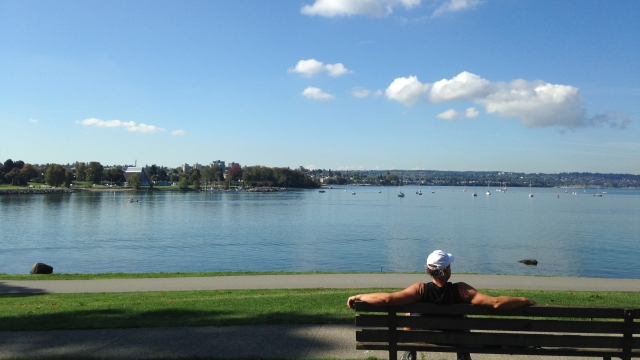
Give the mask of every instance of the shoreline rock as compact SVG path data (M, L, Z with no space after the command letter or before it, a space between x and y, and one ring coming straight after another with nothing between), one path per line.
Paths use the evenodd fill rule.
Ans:
M525 260L521 260L518 262L522 263L526 265L530 265L537 266L538 262L537 260L533 259L523 259Z

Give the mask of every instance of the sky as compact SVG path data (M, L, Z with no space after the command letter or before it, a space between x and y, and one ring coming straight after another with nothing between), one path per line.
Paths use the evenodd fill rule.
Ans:
M0 162L10 158L36 164L99 161L104 165L125 164L176 166L220 160L242 164L317 169L499 171L535 173L587 172L640 174L640 1L545 0L428 0L168 1L0 0Z

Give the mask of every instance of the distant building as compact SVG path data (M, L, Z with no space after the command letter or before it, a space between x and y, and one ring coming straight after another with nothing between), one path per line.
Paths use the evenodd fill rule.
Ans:
M183 172L187 172L187 171L191 170L191 166L190 166L186 163L182 164L181 167Z
M210 167L219 166L221 170L222 171L224 172L226 170L225 161L217 160L210 163Z
M193 169L198 170L202 169L202 165L201 165L198 163L194 163L194 165L192 167Z
M241 166L240 165L239 163L232 162L229 164L229 168L233 167L235 165Z
M125 170L124 174L125 180L128 182L131 177L136 174L140 174L140 185L143 186L150 186L150 182L143 167L129 167Z

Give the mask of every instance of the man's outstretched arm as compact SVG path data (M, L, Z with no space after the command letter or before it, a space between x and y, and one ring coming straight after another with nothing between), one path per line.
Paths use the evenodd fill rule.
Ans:
M465 283L458 283L458 287L463 301L478 306L491 307L495 309L508 310L517 308L522 306L533 305L537 304L533 300L523 297L500 296L496 297L484 294L476 290L476 289Z
M419 301L421 296L419 292L420 283L416 283L401 291L392 293L374 293L354 295L348 298L347 304L349 308L354 309L355 305L355 301L362 301L375 306L391 306L409 304Z

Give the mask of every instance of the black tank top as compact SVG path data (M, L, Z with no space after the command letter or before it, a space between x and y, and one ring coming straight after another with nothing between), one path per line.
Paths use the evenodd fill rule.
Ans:
M421 297L420 302L432 303L442 305L446 305L463 303L457 283L448 282L442 287L438 287L434 282L429 282L420 287Z

